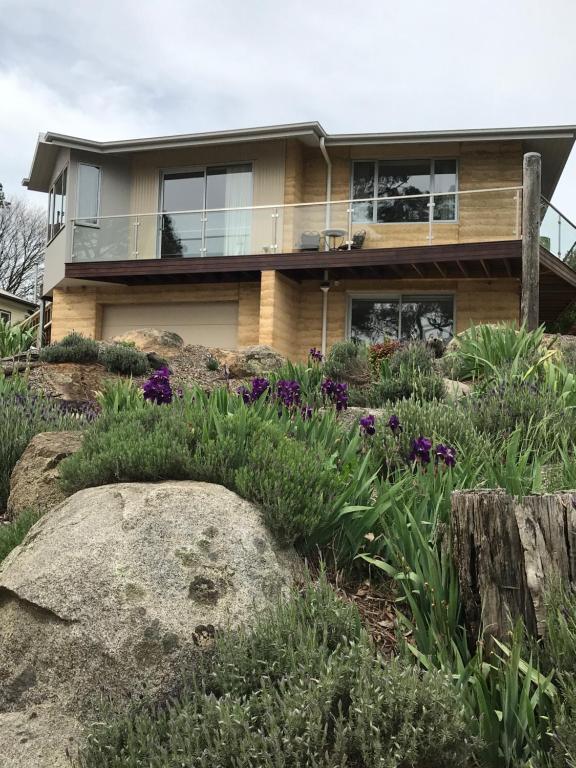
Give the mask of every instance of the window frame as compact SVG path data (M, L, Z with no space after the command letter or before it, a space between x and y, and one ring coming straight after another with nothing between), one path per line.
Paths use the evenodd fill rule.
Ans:
M431 300L435 298L441 299L446 298L452 298L453 308L452 318L453 326L453 331L452 338L456 336L457 318L457 293L454 291L430 290L413 290L408 292L392 291L377 292L371 291L361 292L363 291L347 292L347 298L346 321L346 340L352 340L352 304L354 300L367 300L382 301L391 300L398 301L399 308L398 315L398 339L401 340L402 328L402 307L404 303L409 303L412 297L421 297L426 296Z
M12 312L9 310L0 309L0 320L3 320L10 325L12 316Z
M78 166L76 192L76 214L79 214L80 190L80 166L84 165L90 167L98 169L97 211L97 214L95 218L97 222L93 223L86 217L75 217L74 222L75 226L98 229L100 229L100 225L99 220L101 216L101 200L102 178L102 166L97 164L84 161L79 161Z
M69 172L69 164L66 164L61 170L50 186L48 194L47 236L46 245L51 244L64 228L66 223L66 216L68 208L67 202L68 196ZM65 177L66 183L66 194L62 195L64 202L63 210L61 208L62 218L59 229L53 233L54 225L52 221L52 213L55 209L55 203L56 195L54 190L59 181Z
M451 224L459 224L459 183L460 177L459 158L453 156L441 157L436 156L425 158L410 157L396 158L356 158L351 161L350 178L350 208L354 203L354 175L355 165L359 163L374 163L374 193L378 190L379 163L393 163L428 162L430 167L430 180L431 194L434 194L435 178L435 161L451 161L455 162L456 188L454 193L455 199L455 214L453 219L436 220L432 216L432 208L428 205L428 219L420 221L378 222L377 217L377 201L385 198L379 198L377 194L371 199L375 201L372 213L372 219L352 219L354 224L366 224L372 226L422 225Z

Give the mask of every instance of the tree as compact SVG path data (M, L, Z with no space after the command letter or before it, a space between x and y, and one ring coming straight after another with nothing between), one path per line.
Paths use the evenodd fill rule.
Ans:
M35 276L42 271L46 241L46 218L43 210L23 200L6 201L0 185L0 288L24 298L35 299Z

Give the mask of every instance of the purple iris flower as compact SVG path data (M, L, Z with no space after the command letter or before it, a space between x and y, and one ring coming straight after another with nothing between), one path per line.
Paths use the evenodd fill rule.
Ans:
M306 405L301 408L301 415L304 420L307 420L312 418L313 413L313 409L310 405Z
M369 414L360 419L360 429L363 434L367 436L371 436L374 435L376 431L375 426L375 415Z
M289 408L293 406L300 405L301 390L298 382L294 380L280 380L277 384L277 397L285 406Z
M432 441L425 437L421 436L413 440L411 452L408 459L412 462L419 462L424 465L430 463L431 458L430 455L430 450L432 446Z
M237 393L242 397L244 403L248 405L259 399L269 388L269 383L267 379L257 377L252 380L251 390L244 386L242 386L237 389Z
M456 450L450 446L442 444L438 444L435 449L436 463L441 461L448 467L454 467L456 460Z
M388 425L394 435L394 436L398 436L403 430L403 428L397 415L392 415L388 421Z
M309 351L309 356L313 362L321 363L323 359L323 356L321 352L316 347L312 347Z
M322 382L321 389L323 396L334 403L338 412L345 410L348 406L348 385L345 383L338 383L328 378Z
M172 388L170 382L170 372L167 367L163 367L154 371L143 385L144 399L158 404L168 404L172 402L173 394Z

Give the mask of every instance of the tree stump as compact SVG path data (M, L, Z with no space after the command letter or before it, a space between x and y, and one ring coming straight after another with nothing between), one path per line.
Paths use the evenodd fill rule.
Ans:
M522 618L528 631L535 636L543 636L545 623L544 595L556 578L569 582L576 582L576 491L514 498L501 489L500 490L458 491L452 494L452 551L458 572L466 626L473 638L479 638L481 631L487 637L505 638L518 618Z

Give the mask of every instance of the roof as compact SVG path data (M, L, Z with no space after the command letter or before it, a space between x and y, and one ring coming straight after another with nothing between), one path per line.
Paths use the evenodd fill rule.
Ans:
M17 303L30 309L36 309L38 306L38 304L22 298L16 295L0 289L0 300L5 299L13 303Z
M295 138L315 146L323 139L327 147L356 145L502 141L518 140L524 142L525 150L539 152L543 159L542 188L546 197L551 197L576 139L576 125L462 130L374 133L328 134L318 121L240 129L110 141L98 141L49 132L39 136L29 177L23 180L23 185L34 191L47 191L54 162L61 147L105 155L123 155L153 150L192 147L291 138Z

